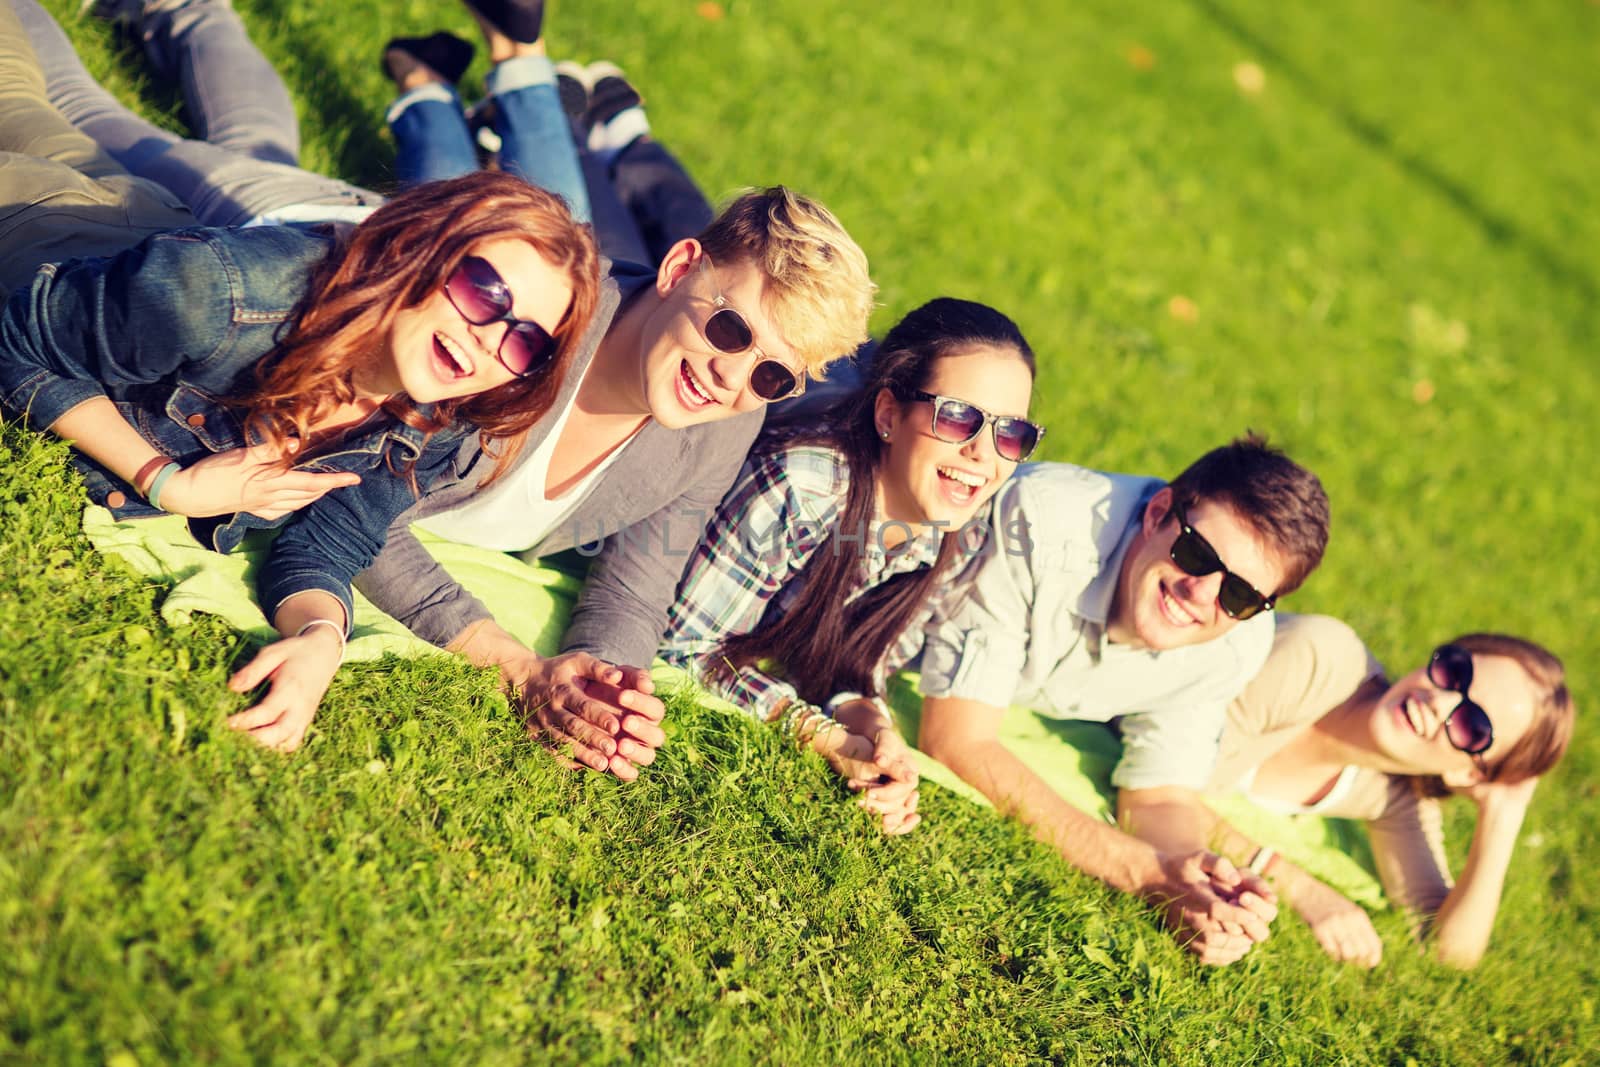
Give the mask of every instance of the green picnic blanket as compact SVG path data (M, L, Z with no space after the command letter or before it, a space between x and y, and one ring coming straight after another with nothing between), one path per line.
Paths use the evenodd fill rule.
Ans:
M253 598L253 572L271 538L249 539L240 551L222 556L194 542L182 517L172 516L117 522L105 508L89 506L83 528L98 550L125 561L140 574L174 583L161 605L162 618L175 628L187 625L197 611L217 615L240 631L267 641L277 636ZM457 581L482 600L504 628L541 653L554 653L581 583L573 574L523 561L514 555L457 544L416 529L420 541ZM1003 724L1002 741L1071 803L1110 820L1112 807L1110 776L1121 749L1113 732L1103 724L1055 721L1022 708L1012 708ZM1261 811L1237 796L1212 797L1213 807L1243 832L1272 845L1317 876L1366 906L1381 907L1383 900L1364 833L1353 822L1305 816L1284 817ZM358 595L346 660L375 660L386 654L418 656L443 654ZM914 675L907 673L894 679L888 696L903 734L915 745L921 706ZM918 753L922 776L981 804L984 798L940 763ZM653 670L659 685L688 684L687 675L658 662ZM706 694L703 703L739 715L737 707Z

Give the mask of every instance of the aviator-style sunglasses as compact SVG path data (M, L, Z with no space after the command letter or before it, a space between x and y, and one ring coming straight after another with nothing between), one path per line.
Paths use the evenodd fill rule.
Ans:
M495 354L498 361L515 376L524 378L542 369L556 353L557 343L546 329L536 322L518 319L511 314L513 295L503 278L487 260L476 256L467 256L445 282L444 291L451 304L467 322L481 327L504 321L508 327Z
M1486 751L1493 744L1494 736L1492 722L1483 708L1467 696L1473 677L1472 653L1459 645L1446 643L1433 651L1428 668L1428 677L1436 687L1460 694L1461 700L1444 720L1445 733L1452 746L1464 753L1475 757Z
M1182 508L1175 501L1170 510L1179 523L1180 531L1170 550L1171 560L1190 577L1200 577L1220 571L1224 575L1217 597L1218 604L1227 615L1241 622L1274 607L1275 597L1263 595L1247 581L1227 568L1211 544L1188 523Z
M1009 462L1023 462L1031 455L1045 431L1037 424L1019 417L991 415L978 406L959 399L916 390L904 390L901 399L909 401L925 401L933 404L932 431L937 438L948 443L963 445L975 439L987 425L991 427L996 454Z
M709 277L716 292L713 303L716 309L701 325L701 333L712 347L725 354L737 355L752 351L757 358L750 371L749 384L752 393L763 402L773 402L803 394L805 390L805 377L784 363L765 354L755 343L754 332L747 319L725 299L716 281L709 254L701 257L701 270Z

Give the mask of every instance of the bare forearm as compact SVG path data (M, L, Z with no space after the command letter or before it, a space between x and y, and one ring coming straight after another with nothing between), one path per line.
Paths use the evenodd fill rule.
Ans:
M55 421L49 428L55 434L71 442L76 449L131 484L142 469L161 454L138 433L107 397L96 397L75 406ZM146 486L134 486L143 493Z
M851 732L870 739L884 728L893 728L894 724L878 702L866 699L856 699L840 705L835 709L834 716L835 720Z
M1232 862L1241 870L1248 869L1259 854L1265 860L1256 871L1292 906L1298 899L1303 900L1307 893L1323 887L1322 883L1275 850L1263 854L1261 844L1238 830L1225 820L1217 816L1209 838L1209 847Z
M470 625L449 642L447 649L462 655L478 667L498 667L505 682L519 685L526 675L530 665L539 661L540 657L492 619L483 619Z
M335 597L320 590L309 590L284 599L274 614L273 624L284 637L296 636L303 629L315 622L326 621L335 624L341 637L347 628L344 605Z
M949 753L935 753L936 757L989 798L999 810L1018 817L1035 831L1036 836L1056 849L1071 865L1120 890L1141 894L1163 883L1163 874L1154 848L1069 804L997 740L977 743Z
M1432 924L1431 937L1439 960L1454 966L1469 969L1477 964L1487 948L1517 836L1526 811L1526 806L1507 805L1490 808L1480 813L1465 866L1458 881L1446 898Z
M1213 847L1212 842L1221 821L1205 804L1197 792L1181 788L1122 789L1118 796L1119 821L1126 831L1149 843L1162 852L1184 854Z

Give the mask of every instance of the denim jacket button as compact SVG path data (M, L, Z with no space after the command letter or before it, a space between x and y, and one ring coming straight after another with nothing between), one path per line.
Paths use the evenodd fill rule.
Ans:
M121 491L114 490L106 495L104 502L105 506L110 509L117 509L123 507L127 502L127 496Z
M188 416L186 421L189 426L196 428L203 426L206 420L205 414L200 413L195 413Z

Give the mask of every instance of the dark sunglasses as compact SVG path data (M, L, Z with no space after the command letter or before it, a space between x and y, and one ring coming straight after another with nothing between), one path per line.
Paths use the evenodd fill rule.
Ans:
M1448 741L1458 750L1476 757L1493 745L1494 735L1492 722L1483 708L1467 696L1473 677L1472 653L1456 644L1446 644L1435 649L1429 662L1428 677L1436 687L1460 694L1461 700L1443 722Z
M937 438L948 443L963 445L977 438L986 426L992 427L995 450L1000 457L1012 462L1022 462L1032 454L1044 432L1041 426L1020 417L991 415L978 406L959 399L933 394L919 390L906 390L902 396L903 400L932 402L933 406L932 431Z
M750 371L749 384L752 393L764 402L773 402L804 394L805 376L762 352L755 344L754 332L746 318L726 300L716 282L709 256L703 255L700 268L711 280L716 293L713 303L717 309L701 324L701 331L705 339L712 347L725 354L736 355L753 351L757 358Z
M1192 577L1200 577L1221 571L1224 577L1217 596L1219 606L1231 618L1242 621L1274 607L1275 597L1263 595L1243 578L1228 570L1211 544L1188 523L1182 509L1175 502L1170 509L1181 529L1170 550L1171 559L1179 568Z
M445 282L444 291L451 304L467 322L481 327L504 321L508 327L495 354L498 361L516 377L526 377L544 368L556 352L557 342L546 329L534 321L517 319L511 313L513 295L501 276L487 260L476 256L467 256Z

